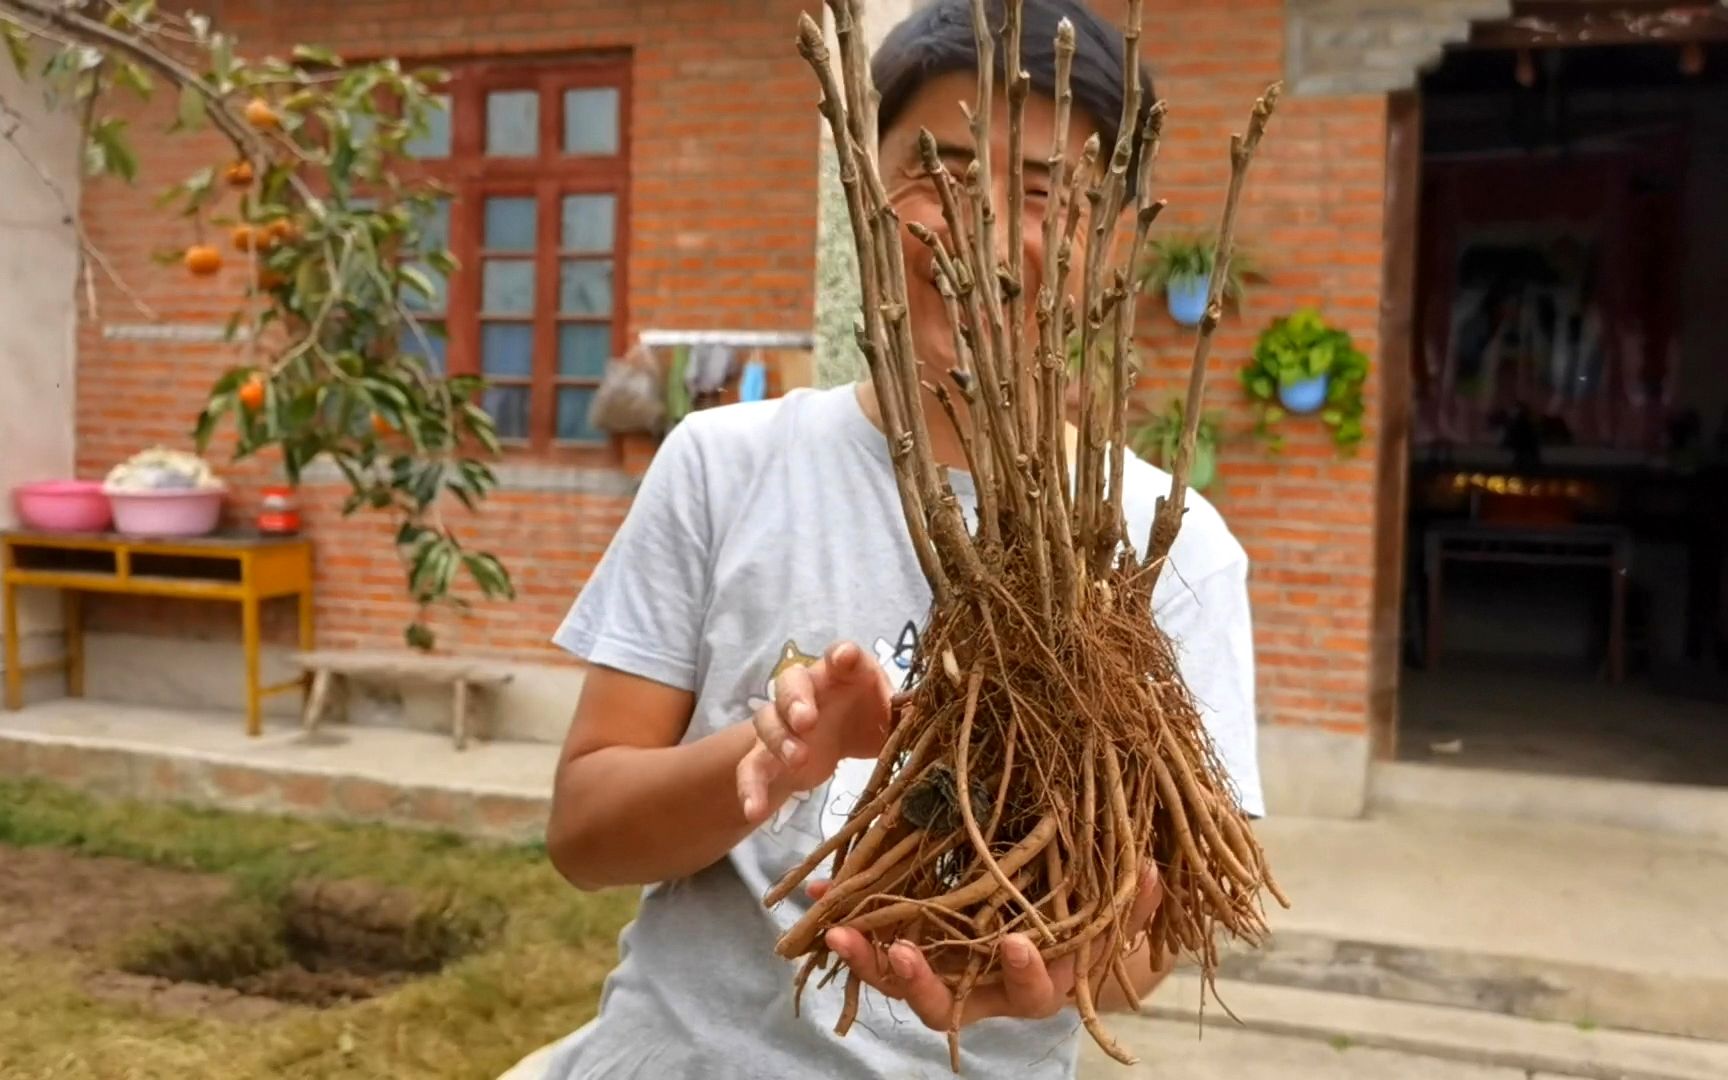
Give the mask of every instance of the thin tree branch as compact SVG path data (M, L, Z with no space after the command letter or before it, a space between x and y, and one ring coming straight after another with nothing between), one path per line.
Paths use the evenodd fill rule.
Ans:
M72 227L79 247L85 280L86 304L92 318L97 316L97 300L88 269L93 265L119 290L142 316L153 321L158 318L157 312L124 280L104 253L93 243L83 225L79 214L64 189L51 173L26 150L18 136L19 129L25 124L24 117L4 100L0 100L0 119L4 119L4 127L0 127L0 136L35 174L54 197L63 215L62 221Z
M116 52L158 73L180 88L192 88L207 100L206 114L213 126L235 146L240 157L250 160L263 156L266 146L286 146L298 155L300 151L288 140L271 140L249 126L220 91L205 81L197 72L161 50L151 47L131 34L69 8L43 0L0 0L0 14L13 18L32 33L59 40L69 37L77 43L94 45ZM292 173L286 178L316 220L323 220L322 202L302 177Z

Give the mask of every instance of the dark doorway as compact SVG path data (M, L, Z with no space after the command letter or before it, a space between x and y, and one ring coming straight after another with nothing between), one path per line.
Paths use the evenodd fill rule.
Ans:
M1470 44L1453 49L1420 83L1420 195L1415 204L1414 304L1408 307L1408 401L1401 420L1408 424L1403 530L1402 659L1396 708L1398 758L1437 763L1697 784L1728 784L1728 42L1728 18L1639 23L1655 8L1635 4L1623 22L1569 34L1556 3L1504 23L1480 26Z

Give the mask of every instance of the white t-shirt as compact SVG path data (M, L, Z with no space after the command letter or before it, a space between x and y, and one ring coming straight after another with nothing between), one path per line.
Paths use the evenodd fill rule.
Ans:
M685 742L747 720L785 665L810 662L833 642L852 639L871 651L902 685L931 598L908 541L884 438L864 415L851 386L693 413L674 430L656 455L626 520L554 639L586 661L691 691L697 698ZM719 862L691 878L648 888L638 918L622 935L620 965L607 980L598 1018L559 1046L547 1075L562 1080L639 1077L859 1078L950 1077L946 1040L900 1007L866 992L855 1029L844 1040L833 1035L844 979L806 993L800 1017L792 1015L792 965L776 956L773 943L808 904L800 893L770 912L759 900L769 887L842 823L874 762L847 761L826 788L795 799ZM1154 596L1155 621L1177 645L1179 664L1245 811L1263 813L1255 744L1254 674L1244 552L1211 504L1191 494L1186 520ZM966 1075L1039 1080L1073 1076L1078 1022L1071 1012L1046 1021L986 1021L962 1033ZM1168 491L1168 475L1131 457L1123 505L1136 548L1145 544L1157 498ZM970 513L971 478L955 473L955 488Z

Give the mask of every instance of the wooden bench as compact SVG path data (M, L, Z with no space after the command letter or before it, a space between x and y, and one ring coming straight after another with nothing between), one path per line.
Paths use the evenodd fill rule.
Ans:
M458 657L428 656L402 652L361 651L314 651L297 654L294 662L311 677L311 687L304 706L303 726L307 734L315 731L327 712L339 707L348 679L359 679L387 682L418 682L450 685L452 689L452 734L456 750L465 749L471 726L471 706L474 690L497 688L509 682L512 675L482 662Z

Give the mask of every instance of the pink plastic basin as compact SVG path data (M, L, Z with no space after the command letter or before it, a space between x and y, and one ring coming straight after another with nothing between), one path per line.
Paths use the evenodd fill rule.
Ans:
M14 505L19 519L28 528L52 532L96 533L108 529L113 519L112 505L99 482L73 480L37 482L20 485L13 490Z
M224 495L223 489L195 490L174 489L135 491L108 489L107 494L112 505L116 530L126 535L146 537L186 537L207 535L215 530L219 521Z

